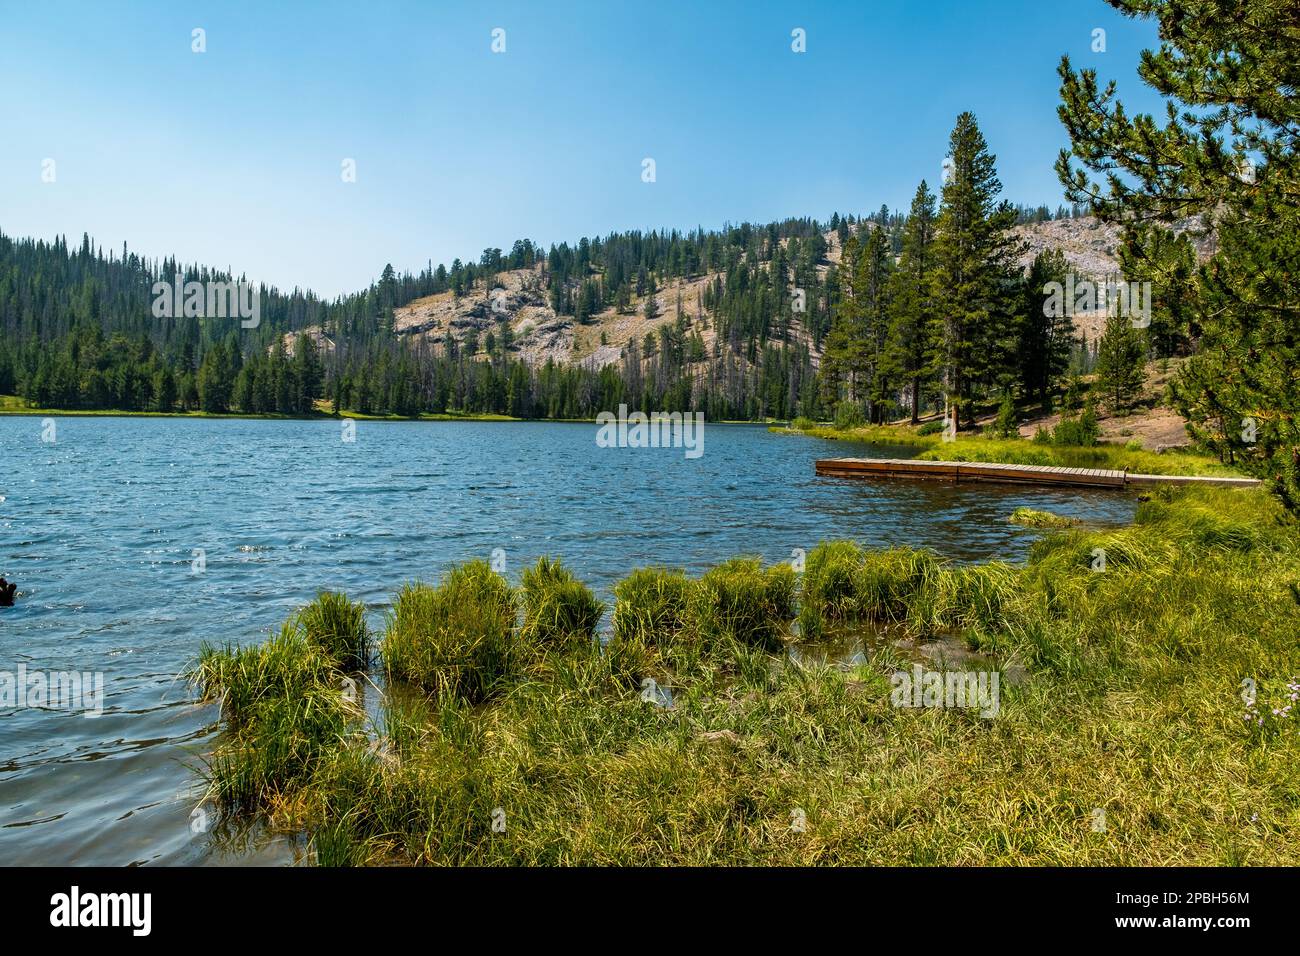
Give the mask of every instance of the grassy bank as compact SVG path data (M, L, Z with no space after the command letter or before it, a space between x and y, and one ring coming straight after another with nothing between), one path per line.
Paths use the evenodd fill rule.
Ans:
M1156 495L1141 505L1133 527L1101 532L1042 532L1026 564L957 567L917 550L865 551L850 543L826 543L808 554L805 572L732 560L696 579L669 569L641 569L617 585L607 647L594 640L595 597L559 565L543 561L512 588L481 565L466 565L435 584L410 585L391 612L374 667L388 674L388 706L376 725L361 717L345 690L365 646L344 600L301 613L261 649L208 649L193 676L206 697L223 700L223 741L208 762L209 798L231 821L255 818L283 830L306 831L320 864L1295 864L1300 858L1300 740L1291 706L1300 660L1294 632L1300 598L1300 531L1262 491L1197 489ZM894 706L889 675L908 664L911 641L954 635L1004 674L996 717L969 710ZM850 666L796 663L786 646L847 632L863 636L867 662ZM1242 696L1246 678L1257 689L1251 705Z
M961 435L951 441L945 441L939 433L921 434L911 426L897 425L839 429L826 425L809 425L797 429L774 427L770 429L774 434L795 432L825 439L894 446L908 446L916 450L915 457L924 460L983 462L1120 470L1155 475L1234 476L1242 474L1211 456L1189 451L1156 452L1126 445L1104 443L1088 446L1057 445L1016 438L1006 439L989 438L979 435Z

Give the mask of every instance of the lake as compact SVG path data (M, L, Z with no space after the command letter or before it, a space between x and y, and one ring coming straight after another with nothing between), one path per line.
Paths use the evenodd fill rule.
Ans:
M215 738L217 708L196 705L180 675L204 641L258 641L323 587L366 601L375 626L403 581L435 578L451 563L498 554L512 579L541 553L559 556L607 600L614 583L636 566L666 563L696 572L739 553L781 562L827 538L852 538L868 546L926 546L956 560L1022 559L1035 535L1006 522L1013 508L1027 504L1111 525L1132 519L1134 498L1113 492L816 478L815 458L849 455L895 457L907 451L770 433L762 426L708 424L702 456L688 459L680 448L601 448L594 423L358 422L350 442L338 422L91 417L57 418L53 436L38 417L0 417L0 574L19 583L18 606L0 610L0 673L103 673L103 715L28 706L0 708L0 862L5 864L286 863L297 858L294 840L255 840L235 849L191 827L200 762Z

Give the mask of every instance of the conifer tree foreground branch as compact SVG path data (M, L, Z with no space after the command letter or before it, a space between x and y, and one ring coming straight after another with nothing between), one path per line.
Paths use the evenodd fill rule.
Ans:
M1295 0L1106 0L1125 15L1157 19L1161 46L1143 53L1138 76L1169 100L1163 122L1144 114L1130 117L1116 97L1116 83L1100 88L1094 70L1074 71L1067 56L1060 65L1062 103L1059 112L1073 145L1058 158L1057 171L1071 202L1087 202L1102 219L1125 224L1125 260L1169 260L1154 246L1167 240L1163 226L1194 215L1217 234L1217 251L1197 271L1190 290L1174 290L1194 351L1173 385L1173 399L1197 440L1270 482L1290 510L1300 510L1300 170L1296 147L1300 132L1300 7Z

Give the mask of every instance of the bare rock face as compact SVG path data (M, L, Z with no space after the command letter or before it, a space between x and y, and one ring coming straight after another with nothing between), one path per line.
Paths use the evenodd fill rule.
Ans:
M288 332L283 335L283 342L286 354L293 356L299 337L306 336L311 339L316 348L319 355L323 356L332 355L336 347L334 341L324 334L320 326L309 326L300 331Z
M1022 268L1028 269L1038 254L1053 249L1060 249L1073 270L1082 277L1099 277L1118 274L1120 270L1117 252L1121 239L1121 231L1118 225L1103 223L1094 217L1072 218L1016 226L1014 233L1029 245L1017 261Z
M622 348L606 344L597 346L592 354L579 360L580 365L593 371L598 371L605 366L617 364L622 360Z
M1121 273L1118 253L1122 240L1122 228L1117 224L1105 223L1092 216L1019 225L1013 230L1019 238L1029 244L1017 263L1027 270L1039 253L1054 248L1060 249L1078 276L1095 279ZM1212 255L1217 244L1213 231L1207 230L1201 217L1191 217L1174 223L1171 228L1175 234L1188 234L1199 259L1202 263Z

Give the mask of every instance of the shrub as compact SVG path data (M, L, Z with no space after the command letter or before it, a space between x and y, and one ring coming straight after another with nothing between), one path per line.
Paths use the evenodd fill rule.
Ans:
M788 624L794 616L796 580L794 569L786 563L763 569L758 559L736 558L712 568L702 576L691 593L690 608L692 622L706 640L712 642L734 640L742 644L772 649L779 647Z
M988 427L987 432L991 437L1000 438L1011 438L1018 435L1018 424L1016 410L1010 392L1006 392L1000 405L997 417Z
M687 613L692 583L682 571L657 567L636 569L614 587L615 605L612 621L614 640L663 649L676 642L682 635L687 623Z
M307 637L340 666L349 669L364 669L370 661L371 635L365 620L365 610L362 602L351 602L344 594L321 591L313 602L297 611L296 620Z
M544 556L522 574L522 593L524 613L523 635L528 641L541 645L561 645L574 641L592 641L605 607L585 585L557 560Z
M943 432L944 424L943 419L936 419L925 423L916 430L916 434L920 436L927 436Z
M807 431L817 427L817 423L810 418L802 416L797 416L790 423L790 428L794 430Z
M516 613L515 595L511 587L482 560L454 567L436 588L422 584L408 585L400 592L389 621L383 647L383 659L389 675L412 682L431 694L457 696L474 703L492 697L517 671L522 661L513 635Z
M1077 418L1063 418L1057 425L1053 433L1053 443L1059 445L1082 446L1092 446L1097 444L1100 434L1100 429L1094 408L1090 403Z
M860 427L864 424L865 420L861 406L854 402L847 400L843 400L838 403L835 413L835 429L846 430Z

